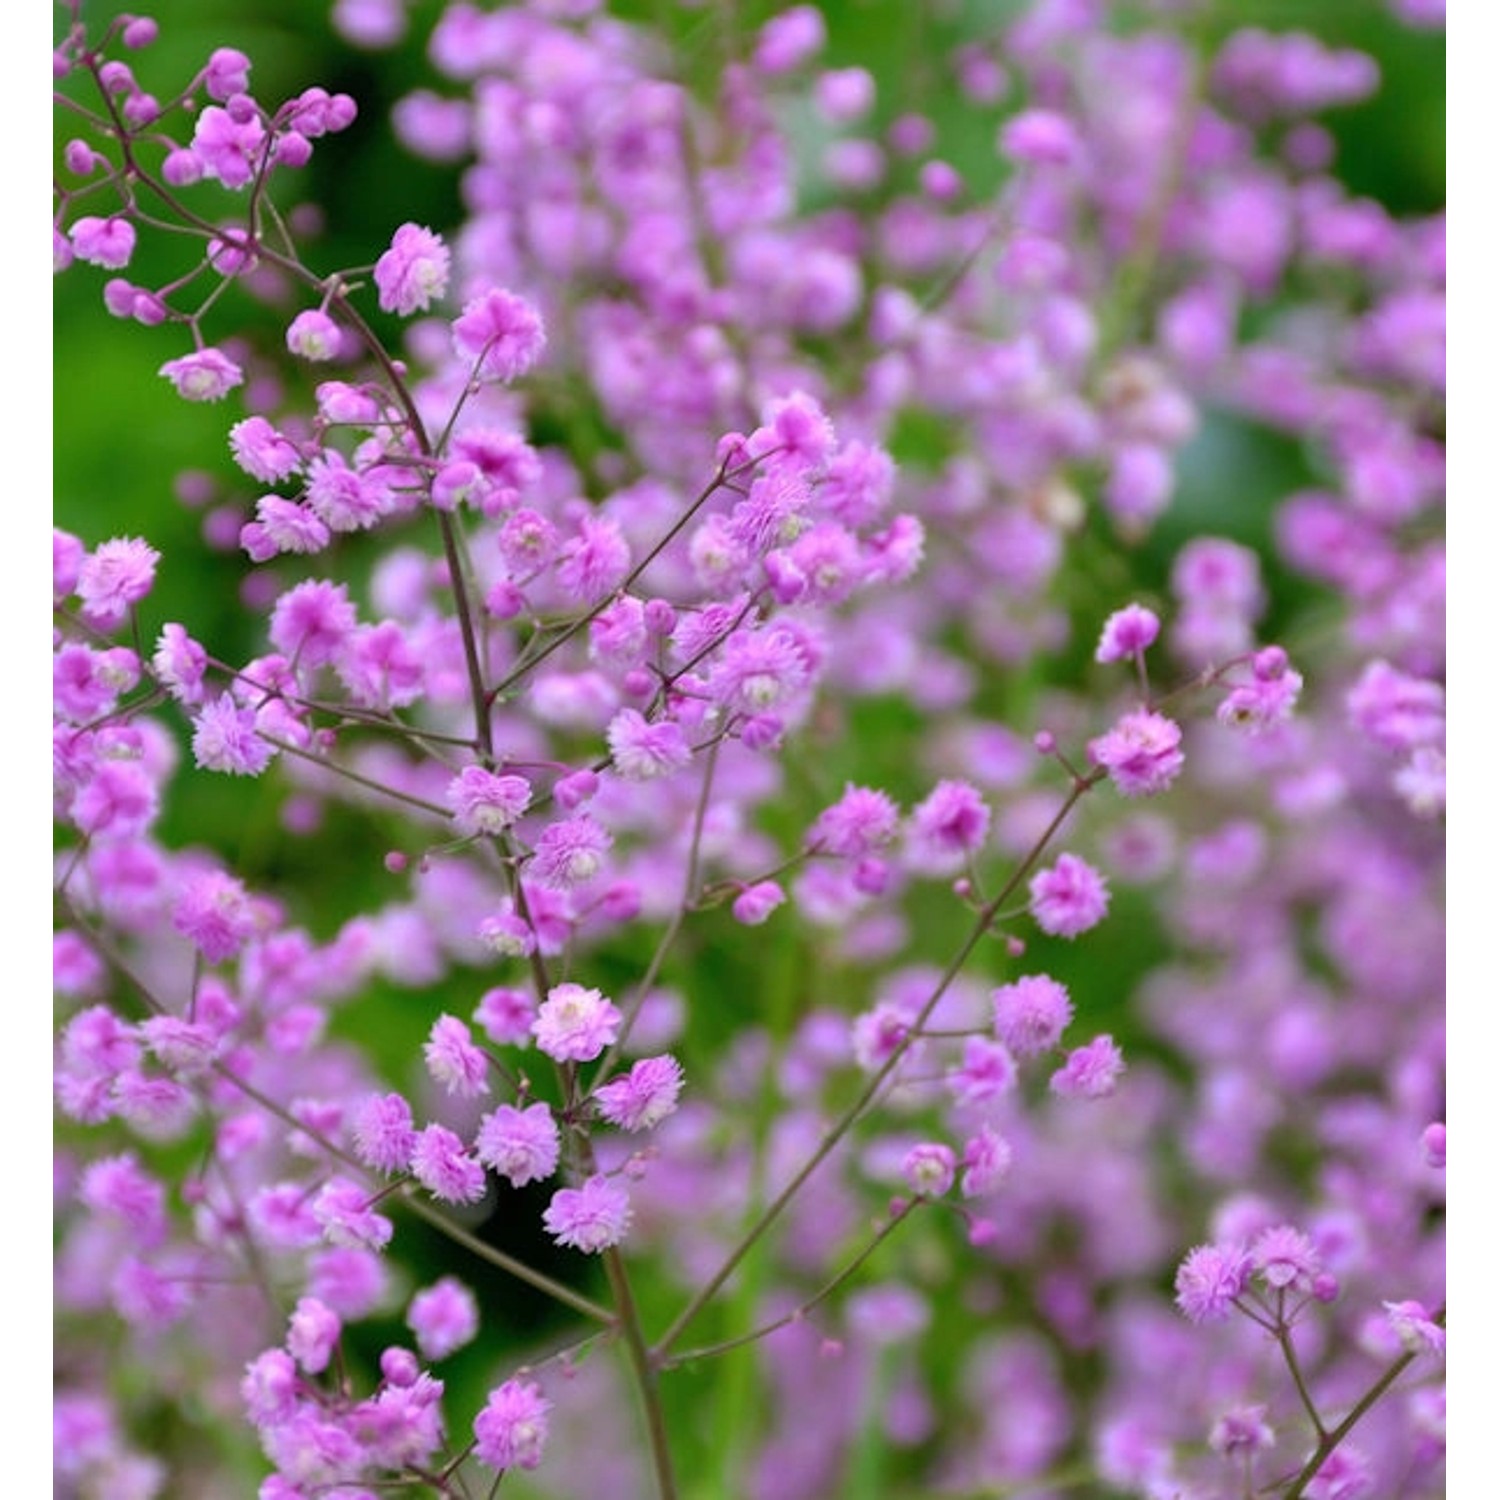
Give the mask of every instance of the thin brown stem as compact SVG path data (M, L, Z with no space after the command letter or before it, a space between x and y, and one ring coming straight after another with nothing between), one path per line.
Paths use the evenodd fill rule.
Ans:
M715 741L706 752L702 782L696 805L689 847L682 897L659 941L645 970L625 1007L617 1039L606 1052L594 1079L595 1089L611 1075L640 1011L693 904L700 863L702 837L710 800L720 741Z
M924 1200L912 1199L906 1202L896 1214L889 1216L869 1243L811 1297L792 1312L747 1333L719 1342L694 1348L665 1360L662 1369L671 1369L698 1359L714 1356L757 1341L804 1318L856 1274L878 1248Z
M712 478L678 518L631 571L617 590L562 629L561 633L528 659L523 659L490 693L491 702L497 699L575 636L596 618L618 597L628 592L660 554L680 533L701 508L724 483L727 472L727 462L722 462Z
M1309 1485L1323 1465L1348 1434L1417 1357L1416 1351L1408 1351L1394 1360L1355 1404L1342 1421L1322 1435L1314 1452L1286 1490L1283 1500L1300 1500ZM1446 1306L1438 1308L1432 1321L1439 1326L1446 1326Z
M757 1218L703 1287L693 1296L655 1344L656 1356L663 1356L715 1295L761 1237L771 1228L820 1165L844 1139L903 1060L912 1040L910 1031L830 1129L790 1181ZM993 899L982 909L970 931L911 1024L915 1031L923 1027L991 926L991 922L1034 865L1081 798L1104 777L1104 771L1098 770L1076 782L1060 809Z

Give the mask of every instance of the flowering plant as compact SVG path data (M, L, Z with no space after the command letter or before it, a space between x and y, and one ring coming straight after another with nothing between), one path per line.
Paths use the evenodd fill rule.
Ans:
M57 1493L76 1497L257 1492L265 1500L410 1494L831 1495L1437 1496L1443 1487L1444 228L1441 213L1401 217L1346 188L1323 115L1376 91L1372 58L1310 35L1224 23L1212 9L1038 0L941 53L946 106L888 112L872 69L832 59L831 7L628 21L591 0L442 6L393 124L405 149L462 175L451 223L383 201L390 221L350 264L325 260L305 186L361 122L361 101L310 78L267 90L248 51L223 44L175 76L158 22L65 0L53 51L60 136L53 260L160 358L161 390L214 428L217 468L178 480L237 607L178 617L159 601L202 560L89 504L54 532ZM1244 512L1201 469L1241 437L1294 454L1296 479ZM415 21L402 0L338 0L335 28L374 57ZM984 132L977 166L945 157L940 122ZM187 809L216 780L236 822L196 827ZM1400 22L1430 28L1442 7L1401 0Z

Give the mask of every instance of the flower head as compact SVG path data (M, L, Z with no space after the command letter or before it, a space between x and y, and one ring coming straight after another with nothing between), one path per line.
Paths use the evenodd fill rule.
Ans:
M651 1129L674 1110L683 1084L682 1070L676 1059L667 1054L635 1062L628 1074L602 1085L595 1093L595 1101L602 1118L624 1130L637 1131Z
M451 253L440 237L428 229L409 222L396 229L390 246L377 260L374 271L380 309L404 316L427 308L434 299L442 296L448 285Z
M516 1187L521 1187L532 1181L546 1179L556 1170L560 1149L560 1134L550 1109L545 1103L539 1102L522 1109L509 1105L502 1105L482 1119L475 1141L475 1155Z
M1154 612L1138 604L1131 604L1109 616L1105 623L1094 659L1101 664L1134 658L1144 652L1156 639L1160 630L1160 621Z
M1243 1292L1249 1280L1252 1262L1242 1246L1207 1244L1192 1249L1180 1264L1175 1280L1176 1302L1183 1314L1194 1323L1221 1321L1227 1318L1234 1300Z
M590 1177L579 1189L559 1189L543 1215L543 1224L558 1243L589 1253L596 1253L617 1244L623 1239L631 1220L631 1209L628 1194L623 1186L601 1175Z
M1108 911L1109 894L1105 877L1079 857L1065 853L1059 857L1055 865L1036 874L1030 882L1031 914L1045 933L1072 939L1096 925Z
M1099 1098L1112 1093L1125 1065L1120 1049L1109 1035L1100 1035L1085 1045L1070 1052L1063 1066L1054 1073L1048 1084L1052 1092L1064 1097Z
M1446 1350L1446 1335L1444 1327L1434 1320L1424 1305L1416 1300L1387 1301L1382 1304L1389 1322L1404 1349L1413 1354L1444 1354Z
M607 738L615 770L626 781L644 781L666 776L688 765L691 759L691 751L679 726L670 720L649 723L638 710L627 708L617 713L608 727Z
M947 866L976 851L983 845L992 814L977 789L966 781L945 780L939 783L925 800L912 809L911 831L914 844L927 861Z
M621 1017L618 1008L597 989L588 989L575 983L564 983L551 988L531 1028L540 1050L557 1061L591 1061L616 1040Z
M444 798L453 810L455 823L461 833L473 837L499 835L523 814L531 801L531 785L521 776L496 774L477 766L467 766L450 781Z
M473 1340L479 1329L478 1306L472 1291L454 1276L445 1276L431 1286L416 1293L408 1306L407 1324L413 1333L422 1356L428 1360L441 1360Z
M1023 977L992 992L996 1036L1018 1057L1037 1056L1055 1046L1073 1015L1073 1006L1066 988L1045 974Z
M846 858L860 858L890 843L898 829L900 814L898 806L888 794L880 790L847 784L843 796L819 815L810 832L809 841L818 844L829 853Z
M417 1134L410 1161L410 1170L417 1180L436 1197L449 1203L472 1203L484 1196L485 1174L482 1166L467 1153L460 1138L446 1127L432 1123Z
M398 1094L368 1096L357 1106L352 1116L352 1131L355 1150L361 1161L385 1173L403 1171L407 1168L417 1141L411 1110L405 1098Z
M477 379L509 381L526 372L539 357L545 344L542 321L535 309L522 297L502 289L492 288L469 302L453 325L454 344L460 356L474 363Z
M596 820L586 814L550 824L539 837L531 872L541 884L563 890L585 884L596 876L602 867L605 854L614 842L611 836Z
M171 381L178 394L187 400L198 402L214 402L220 400L232 389L243 383L244 375L239 366L217 349L206 348L163 364L158 372Z
M1175 722L1148 710L1139 710L1125 715L1106 734L1091 741L1087 749L1092 763L1105 769L1118 790L1127 797L1155 794L1163 790L1174 780L1183 767L1184 758L1180 750L1181 730Z
M514 1468L534 1469L539 1465L547 1435L547 1420L551 1405L534 1382L512 1378L490 1392L485 1407L474 1419L475 1453L480 1462L501 1472Z
M200 768L236 775L256 776L265 770L276 753L276 749L256 732L256 716L253 710L239 707L227 693L206 704L195 719L192 746L195 762Z
M456 1017L444 1014L434 1022L423 1051L429 1073L451 1095L470 1097L489 1092L488 1065L484 1053L474 1044L468 1026Z
M1309 1237L1289 1224L1267 1228L1259 1235L1252 1246L1252 1259L1255 1270L1273 1290L1291 1287L1300 1291L1312 1291L1314 1280L1322 1268L1321 1259Z
M902 1174L913 1193L920 1197L941 1197L949 1191L954 1182L956 1162L952 1149L942 1143L923 1143L912 1148L904 1157L901 1167Z
M146 597L153 585L160 554L140 538L117 538L105 542L84 558L80 566L76 587L90 621L105 629L113 629L127 619L131 607Z
M320 310L308 309L298 314L287 329L286 343L290 353L314 362L323 362L336 358L342 345L342 335L338 326L332 318Z

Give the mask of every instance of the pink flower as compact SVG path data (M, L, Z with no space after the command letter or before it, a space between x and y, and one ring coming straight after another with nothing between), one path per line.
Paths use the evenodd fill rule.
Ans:
M1063 165L1071 163L1079 149L1079 139L1074 125L1067 117L1050 110L1033 109L1018 113L1005 122L1000 133L999 145L1003 153L1016 162Z
M540 1101L523 1109L504 1104L482 1119L475 1141L475 1155L516 1187L550 1177L556 1169L560 1151L560 1138L557 1125L548 1106Z
M160 368L159 373L170 380L179 394L185 399L197 402L214 402L225 396L231 389L242 384L245 377L239 366L217 349L207 348L165 363Z
M195 762L200 768L237 775L256 776L265 771L277 749L260 737L256 729L256 716L253 710L239 708L228 695L224 694L205 705L194 722L192 745Z
M732 914L737 921L745 925L759 925L765 922L776 908L786 901L786 893L776 881L761 881L746 887L736 898L732 907Z
M1099 664L1131 659L1143 653L1156 639L1160 630L1160 621L1153 611L1137 604L1131 604L1113 614L1106 620L1094 658Z
M508 987L494 987L483 994L473 1016L476 1023L482 1028L489 1040L498 1045L509 1044L523 1046L529 1044L531 1024L534 1018L534 1007L527 991Z
M1250 1259L1241 1246L1202 1245L1190 1251L1180 1265L1175 1278L1176 1303L1185 1316L1194 1323L1222 1321L1228 1317L1234 1299L1242 1293L1248 1283L1251 1269Z
M235 48L221 47L212 52L202 74L204 87L209 96L217 101L224 102L248 89L251 63L247 55Z
M913 1147L904 1157L901 1167L902 1174L913 1193L920 1197L941 1197L951 1189L955 1176L955 1158L952 1149L942 1143L924 1143Z
M547 826L538 840L531 872L542 885L564 890L587 883L599 873L606 853L613 843L611 835L591 817L584 814Z
M910 824L912 842L924 865L936 869L950 868L981 847L989 827L991 813L977 789L965 781L947 780L939 783L925 800L912 809Z
M369 1194L359 1184L343 1178L336 1178L324 1186L312 1206L313 1216L322 1227L325 1236L332 1245L380 1250L389 1243L393 1232L392 1221L369 1208Z
M596 989L587 989L575 983L565 983L552 987L531 1029L540 1050L557 1061L591 1061L616 1041L621 1015L616 1006Z
M296 1410L299 1382L294 1361L286 1351L279 1348L265 1351L247 1366L239 1387L241 1399L252 1422L258 1426L279 1425L290 1419Z
M436 1197L449 1203L472 1203L484 1196L486 1174L480 1164L467 1154L459 1137L442 1125L430 1124L417 1135L409 1168L419 1182Z
M298 314L287 329L286 343L290 353L314 362L323 362L336 358L342 345L342 334L336 322L321 310L309 309Z
M203 699L202 682L207 663L207 656L203 647L188 635L183 626L174 622L169 622L163 626L152 661L152 669L158 680L177 701L186 705L198 705Z
M1070 854L1062 854L1052 868L1040 872L1030 881L1031 911L1040 928L1051 935L1072 938L1096 925L1108 911L1109 895L1105 878L1082 859Z
M381 310L404 316L426 308L447 289L451 253L440 237L429 230L408 221L396 230L389 248L377 260L373 271Z
M81 831L90 834L110 834L116 837L126 837L143 832L155 818L158 803L156 788L139 762L108 760L97 766L90 778L73 799L70 809L71 819Z
M1012 1053L1020 1057L1036 1056L1055 1046L1073 1015L1073 1006L1065 987L1047 975L1024 976L992 992L996 1033Z
M793 6L768 20L760 31L754 53L755 66L762 72L769 75L785 74L801 66L822 50L826 43L826 24L822 14L814 5L803 4Z
M1221 723L1247 726L1254 730L1261 730L1282 722L1289 718L1299 699L1304 678L1289 666L1285 651L1272 645L1257 653L1252 662L1252 680L1232 686L1215 715Z
M361 1161L387 1174L407 1170L417 1139L410 1107L400 1094L367 1097L355 1110L351 1121L355 1152Z
M678 724L668 720L650 724L638 710L626 708L617 713L608 727L607 736L615 769L624 780L643 781L667 776L691 762L691 751Z
M293 473L301 465L301 457L295 445L263 417L252 416L232 426L229 434L231 454L236 464L247 473L265 483L275 483Z
M551 1404L541 1393L539 1387L529 1380L512 1379L490 1392L485 1408L474 1419L475 1452L480 1462L502 1472L513 1468L534 1469L539 1465L547 1433L547 1419Z
M129 263L136 243L135 228L124 218L101 219L93 216L84 216L75 221L68 231L72 247L78 259L107 269L121 269Z
M327 1368L341 1332L341 1321L336 1313L319 1299L312 1297L303 1297L298 1302L290 1318L286 1343L287 1350L306 1373L316 1374Z
M620 1243L631 1222L631 1209L628 1195L624 1187L603 1176L590 1177L579 1189L559 1189L542 1215L544 1226L559 1244L576 1248L586 1253L596 1253Z
M256 163L266 139L265 129L256 114L239 120L225 108L209 105L200 112L195 125L192 148L206 175L217 180L226 188L236 189L248 185L255 174Z
M843 796L820 814L812 826L808 841L818 844L828 853L847 858L860 858L890 843L897 831L900 815L898 806L888 794L880 790L846 784Z
M966 1197L982 1196L993 1190L1009 1171L1013 1156L1010 1144L990 1126L984 1125L977 1134L966 1141L961 1162L963 1171L960 1183L961 1194Z
M1263 1230L1252 1246L1252 1261L1255 1270L1271 1288L1279 1290L1288 1287L1301 1291L1312 1291L1314 1281L1323 1268L1320 1258L1309 1237L1291 1225L1280 1225Z
M141 1247L157 1245L165 1233L165 1196L161 1183L144 1171L133 1151L95 1161L86 1171L78 1191L79 1201L94 1212L117 1221L128 1228Z
M524 778L513 775L498 775L477 766L468 766L449 782L444 798L454 813L454 821L460 832L469 837L492 836L500 834L525 812L531 800L531 787Z
M1406 752L1423 745L1441 744L1445 733L1445 689L1441 683L1405 673L1383 660L1370 661L1345 699L1351 722L1374 742L1391 751Z
M453 325L454 344L460 356L475 363L477 378L508 381L524 373L536 362L546 342L540 317L532 306L520 296L502 289L492 288L469 302Z
M84 559L80 568L76 589L91 622L103 629L113 629L128 618L131 607L146 597L153 585L160 554L140 538L117 538L103 543Z
M1052 1092L1064 1097L1099 1098L1112 1093L1125 1065L1121 1051L1109 1035L1101 1035L1069 1054L1063 1066L1052 1075L1048 1085Z
M434 1022L423 1051L429 1073L441 1084L449 1095L472 1097L489 1092L488 1063L484 1053L474 1045L468 1027L459 1019L445 1013Z
M628 572L630 561L629 545L619 527L608 518L586 516L579 522L577 534L562 545L558 556L557 583L570 597L580 603L594 604L622 584Z
M308 579L283 593L273 607L269 632L271 641L282 654L308 669L333 661L356 624L356 615L344 585L317 579Z
M393 508L393 496L377 471L360 469L350 465L341 454L334 451L325 453L309 463L307 470L306 501L309 507L330 530L337 532L351 532L370 528Z
M1123 716L1109 732L1089 743L1088 754L1092 763L1105 769L1118 790L1127 797L1153 794L1162 791L1177 777L1185 762L1180 750L1181 730L1175 722L1148 710L1138 710Z
M652 1128L675 1110L683 1082L681 1066L669 1054L637 1061L627 1075L604 1084L595 1093L596 1105L602 1118L624 1130L633 1132Z
M1259 1405L1234 1408L1223 1413L1214 1423L1209 1436L1209 1445L1216 1452L1224 1456L1252 1453L1271 1446L1275 1439L1274 1432L1265 1421L1266 1407Z
M445 1276L431 1286L415 1294L408 1307L406 1323L415 1336L418 1348L426 1360L437 1360L446 1357L473 1340L479 1329L478 1306L472 1291L454 1276Z
M946 1084L960 1103L969 1104L982 1103L1002 1095L1015 1087L1018 1075L1015 1061L1005 1044L979 1036L965 1038L962 1062L947 1074Z
M1420 1302L1407 1300L1403 1301L1387 1301L1382 1304L1391 1327L1405 1350L1415 1354L1444 1354L1446 1350L1446 1336L1444 1328L1433 1320L1426 1307Z
M242 883L221 871L210 870L186 880L172 911L173 927L192 940L208 963L218 963L237 954L259 925L257 911Z

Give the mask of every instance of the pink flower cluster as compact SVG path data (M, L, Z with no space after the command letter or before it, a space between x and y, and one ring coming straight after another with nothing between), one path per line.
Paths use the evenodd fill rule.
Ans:
M1122 27L1102 4L1030 0L981 33L934 12L899 102L830 6L722 16L701 48L583 0L494 8L338 0L332 18L370 67L420 20L430 80L397 105L395 133L429 170L461 172L456 223L389 222L358 266L314 269L293 176L358 114L352 98L314 85L278 103L252 91L250 57L226 45L153 95L155 22L66 4L53 65L64 116L53 245L60 287L170 341L159 371L197 422L228 409L220 471L179 476L225 609L164 618L200 558L64 503L53 546L57 1492L145 1497L199 1486L294 1500L422 1484L458 1496L530 1469L557 1494L691 1491L703 1447L675 1425L744 1344L731 1394L761 1416L732 1446L735 1492L807 1500L842 1492L872 1453L917 1489L1038 1493L1066 1477L1123 1496L1443 1492L1445 1041L1441 988L1446 739L1443 216L1401 218L1342 182L1322 112L1374 96L1375 60L1308 32L1187 27L1163 6ZM1251 470L1207 507L1192 488L1243 453ZM238 1423L255 1436L210 1452L200 1436Z

